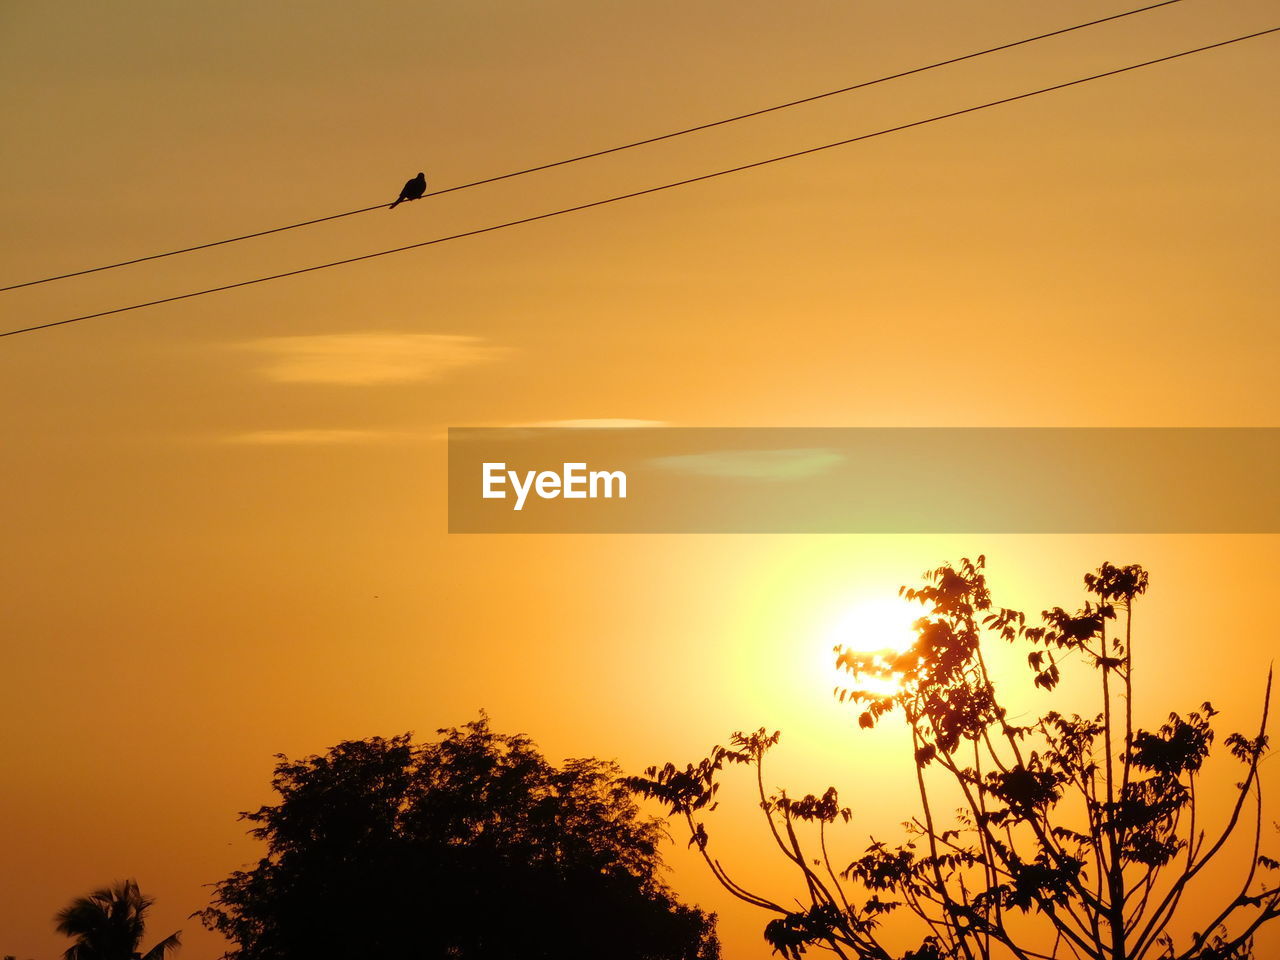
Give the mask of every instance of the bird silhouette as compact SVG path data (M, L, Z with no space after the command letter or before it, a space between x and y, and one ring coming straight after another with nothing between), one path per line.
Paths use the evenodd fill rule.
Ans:
M401 191L398 198L390 205L389 209L393 209L400 203L407 200L415 200L421 198L426 190L426 182L424 172L419 172L417 176L407 181Z

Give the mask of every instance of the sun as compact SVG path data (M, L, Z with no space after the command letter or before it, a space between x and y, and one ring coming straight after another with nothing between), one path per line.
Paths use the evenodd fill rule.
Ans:
M836 665L836 647L868 654L883 652L902 653L916 640L912 625L924 612L920 605L892 595L860 598L844 606L832 620L819 645L824 674L836 688L860 689L883 695L894 695L900 690L898 684L891 680L867 677L857 677Z

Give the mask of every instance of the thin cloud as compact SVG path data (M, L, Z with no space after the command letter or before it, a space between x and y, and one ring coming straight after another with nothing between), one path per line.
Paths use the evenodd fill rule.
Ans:
M487 344L478 338L466 336L372 332L262 338L244 343L242 348L268 357L259 370L268 379L279 383L324 384L358 386L405 383L435 380L457 369L493 361L508 351Z
M670 426L666 421L624 418L590 418L541 421L534 422L467 424L464 428L473 429L505 430L513 433L538 429L569 429L602 430L660 428ZM448 429L433 434L433 439L448 439Z
M224 437L223 442L245 445L313 446L363 444L392 442L405 439L407 435L386 431L335 429L297 429L293 430L268 430L245 432Z
M664 427L668 425L663 421L621 418L601 418L597 419L574 419L546 421L514 425L519 427L532 428L613 429L635 429Z

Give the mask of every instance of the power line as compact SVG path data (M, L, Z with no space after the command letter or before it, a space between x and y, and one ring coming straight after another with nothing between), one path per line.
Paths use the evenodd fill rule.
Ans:
M1278 32L1278 26L1260 31L1023 93L830 143L624 194L468 231L345 259L90 314L1 332L1 338L178 301L372 259L505 229L710 180L731 174L753 169L945 120L1170 61Z
M1178 3L1183 0L1162 0L1149 5L977 51L885 76L779 104L580 155L458 185L429 193L428 198L464 190L668 140L884 83L1120 19ZM0 287L0 293L183 254L362 214L389 206L385 201L373 205L233 237L48 277Z

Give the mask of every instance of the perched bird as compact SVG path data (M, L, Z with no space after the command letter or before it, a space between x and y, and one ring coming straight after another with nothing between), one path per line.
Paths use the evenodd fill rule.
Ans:
M390 205L389 209L393 209L400 203L407 200L415 200L420 198L425 194L426 188L425 174L420 171L416 177L407 181L401 191L397 200Z

